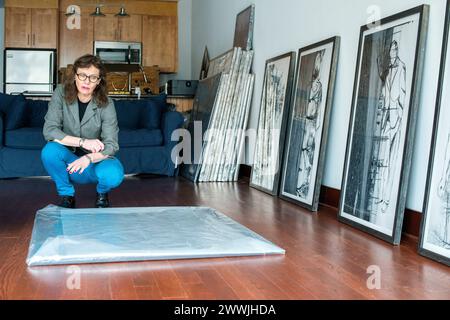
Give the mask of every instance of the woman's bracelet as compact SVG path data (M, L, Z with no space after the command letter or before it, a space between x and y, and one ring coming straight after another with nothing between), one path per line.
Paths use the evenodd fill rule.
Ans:
M87 154L84 156L87 157L91 165L93 163L93 159Z

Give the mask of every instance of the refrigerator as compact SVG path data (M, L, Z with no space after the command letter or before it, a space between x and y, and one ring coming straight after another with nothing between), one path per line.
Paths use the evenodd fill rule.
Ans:
M56 50L44 49L5 49L4 56L4 93L11 94L17 94L47 96L51 96L56 86L57 79L56 56Z

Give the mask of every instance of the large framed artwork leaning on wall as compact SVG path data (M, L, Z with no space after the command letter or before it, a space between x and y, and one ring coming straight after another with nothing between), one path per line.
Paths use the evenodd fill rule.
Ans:
M393 244L399 244L400 242L415 131L416 118L418 109L425 47L429 12L429 6L422 5L371 24L371 27L365 25L361 27L356 71L352 104L338 217L340 221L347 223Z
M266 61L265 71L262 92L258 128L254 158L250 180L250 186L273 195L278 195L280 168L282 159L287 116L289 111L292 84L295 62L295 52L289 52Z
M340 37L334 37L306 47L299 50L296 79L293 90L293 97L288 119L288 130L286 136L285 151L282 170L282 179L280 191L280 197L304 207L312 211L317 211L325 156L329 120L333 97L340 41Z
M189 157L189 163L184 163L181 165L180 174L193 182L198 182L198 178L201 165L200 161L202 156L202 148L204 144L203 137L209 125L214 106L215 105L220 84L222 80L222 74L220 73L211 77L200 80L196 91L191 118L187 125L187 130L189 131L190 139L187 143L190 147L190 150L184 150L183 158Z
M447 5L440 71L433 135L431 146L430 161L428 171L428 175L419 243L419 253L450 266L450 128L448 124L450 120L450 48L449 44L450 26L450 0L448 0Z

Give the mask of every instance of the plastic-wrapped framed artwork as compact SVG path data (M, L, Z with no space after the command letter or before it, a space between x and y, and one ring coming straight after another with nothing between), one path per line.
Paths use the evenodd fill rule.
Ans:
M285 254L284 250L216 210L205 207L171 207L83 209L65 209L51 204L37 212L35 219L27 260L28 266L90 263L199 258Z

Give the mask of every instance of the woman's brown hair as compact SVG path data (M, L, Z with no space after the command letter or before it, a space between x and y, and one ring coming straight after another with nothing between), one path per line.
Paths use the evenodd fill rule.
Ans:
M104 66L99 57L95 56L91 54L87 54L78 58L74 63L73 67L64 84L64 93L66 102L69 104L73 103L77 99L78 91L75 82L75 78L79 68L88 68L93 66L99 70L100 81L94 90L93 94L93 98L99 107L105 107L108 103L108 95L106 79L106 70Z

